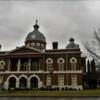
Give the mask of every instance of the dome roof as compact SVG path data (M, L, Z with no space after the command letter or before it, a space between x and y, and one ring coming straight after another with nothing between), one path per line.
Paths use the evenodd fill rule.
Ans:
M39 29L39 24L38 26L37 21L36 19L36 24L32 27L34 27L34 30L31 32L29 32L26 38L25 43L27 43L31 41L35 41L46 42L46 39L44 35L40 32L39 33L38 27Z
M75 39L74 41L74 38L70 38L69 41L69 43L66 47L66 49L79 49L79 45L74 43Z

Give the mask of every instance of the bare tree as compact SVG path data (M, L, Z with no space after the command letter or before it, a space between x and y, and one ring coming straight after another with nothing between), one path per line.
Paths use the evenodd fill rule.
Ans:
M97 44L95 45L92 45L92 47L90 46L91 44L87 42L82 44L84 44L84 46L90 55L97 60L100 60L100 53L99 55L97 51L96 53L96 48L95 47L97 46L100 51L100 29L98 27L98 29L94 31L94 39L96 40Z

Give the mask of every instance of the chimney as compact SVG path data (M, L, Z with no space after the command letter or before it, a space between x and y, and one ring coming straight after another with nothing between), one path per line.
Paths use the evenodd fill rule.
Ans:
M57 42L52 42L52 48L54 49L58 49L58 42L56 41Z

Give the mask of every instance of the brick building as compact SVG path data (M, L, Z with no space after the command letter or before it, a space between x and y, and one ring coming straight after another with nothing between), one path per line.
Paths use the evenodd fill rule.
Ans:
M57 87L61 88L66 87L71 88L82 89L82 70L84 66L85 65L80 62L86 58L81 57L81 52L79 47L80 46L74 43L75 42L74 38L70 38L69 41L68 45L64 48L66 49L58 49L58 42L53 42L52 45L52 49L47 50L46 47L46 39L44 35L40 32L39 31L39 26L36 20L36 24L32 27L34 27L34 30L28 34L25 40L25 45L16 48L10 51L1 51L0 54L0 83L3 88L7 90L10 88L18 88L23 89L30 88L28 89L34 88L38 88L52 86L52 88Z

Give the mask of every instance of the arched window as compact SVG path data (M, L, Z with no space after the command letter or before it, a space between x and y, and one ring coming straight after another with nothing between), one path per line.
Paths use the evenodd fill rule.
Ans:
M47 67L47 71L49 71L49 68L52 68L53 60L52 58L48 58L46 61Z
M59 71L64 71L64 64L65 62L63 58L60 58L57 60Z
M70 60L71 66L71 70L76 70L76 66L77 60L75 57L72 57Z

